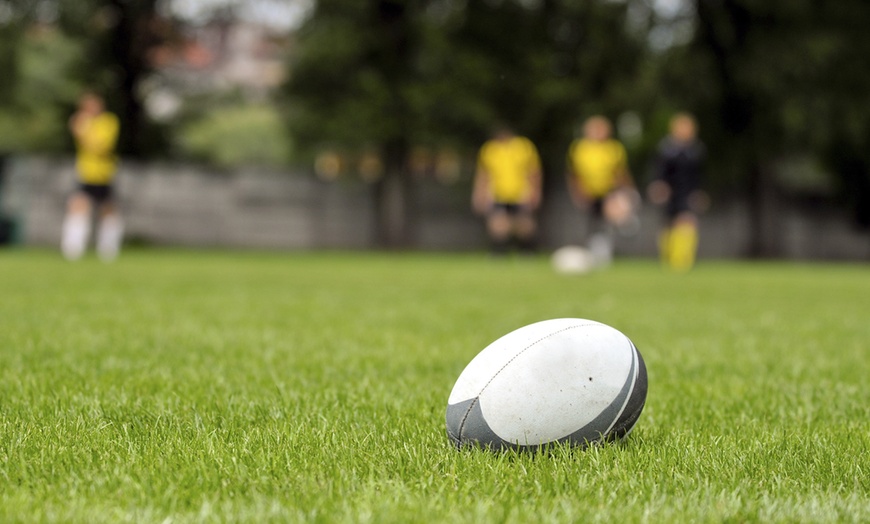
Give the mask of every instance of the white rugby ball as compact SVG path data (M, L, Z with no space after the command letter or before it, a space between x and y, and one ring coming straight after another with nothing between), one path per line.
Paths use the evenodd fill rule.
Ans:
M643 359L634 344L620 331L599 322L580 319L554 319L527 325L503 336L482 350L461 373L448 399L446 418L448 436L456 446L476 445L492 449L533 448L555 442L566 442L582 446L598 441L622 438L632 430L644 406L647 392L647 373Z

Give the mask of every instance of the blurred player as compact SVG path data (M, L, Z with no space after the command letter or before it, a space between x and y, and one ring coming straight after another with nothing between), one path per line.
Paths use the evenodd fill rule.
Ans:
M609 120L603 116L597 115L586 119L583 128L583 137L573 142L569 149L567 163L567 179L570 196L576 207L589 210L589 220L586 233L588 246L599 264L605 265L612 259L613 243L613 227L630 218L637 199L633 181L628 166L626 150L620 142L611 138L612 126Z
M649 185L648 194L651 202L658 205L664 205L666 224L660 235L659 244L660 254L664 265L676 271L687 271L694 266L698 240L697 211L706 206L706 196L700 189L700 181L707 148L697 139L697 125L694 117L687 113L678 113L671 118L669 135L662 140L658 147L656 167L656 179Z
M103 99L94 93L87 93L80 98L78 108L69 120L69 127L76 145L76 159L77 187L68 200L67 213L63 225L61 246L63 255L69 260L78 260L85 252L90 234L93 213L96 209L99 223L96 246L99 257L105 261L112 261L118 254L123 234L123 225L114 196L112 184L117 168L117 158L114 152L119 132L119 121L115 115L105 110Z
M512 130L501 126L494 134L493 138L485 143L480 150L472 197L472 204L474 211L486 217L487 229L494 253L501 254L508 252L511 241L515 239L522 250L533 251L536 231L536 212L540 204L542 177L539 155L533 143L527 138L515 135Z

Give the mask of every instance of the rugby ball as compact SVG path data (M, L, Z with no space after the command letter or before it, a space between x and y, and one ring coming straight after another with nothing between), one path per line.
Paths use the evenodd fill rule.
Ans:
M446 414L447 435L459 447L474 445L496 450L509 448L532 449L555 442L562 442L582 446L601 441L623 438L632 430L644 406L647 393L647 373L643 359L634 344L621 332L607 325L589 320L565 318L542 321L512 331L487 346L462 371L449 396Z

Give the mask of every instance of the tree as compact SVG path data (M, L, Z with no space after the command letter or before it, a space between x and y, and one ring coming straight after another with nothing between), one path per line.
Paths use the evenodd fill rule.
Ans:
M324 143L336 143L349 148L375 145L385 162L385 174L375 187L378 216L378 238L382 246L395 247L411 244L413 215L407 157L411 145L444 142L479 145L495 122L506 122L532 137L544 152L551 174L562 169L552 158L562 158L577 118L591 112L609 111L625 102L626 92L642 55L642 42L633 40L625 30L625 5L607 2L538 1L452 2L445 0L382 0L368 3L349 0L320 0L298 36L298 45L286 91L289 125L300 146L316 147Z
M870 208L870 187L867 170L870 158L861 145L870 140L870 108L862 98L870 87L868 55L870 41L862 27L870 17L870 6L862 0L827 2L808 0L693 0L696 31L689 45L672 50L667 59L663 85L673 105L683 104L698 112L704 122L720 179L742 186L750 198L753 231L750 254L757 256L777 255L777 233L772 227L777 199L773 165L779 158L804 151L822 158L841 176L845 186L859 189L850 195L857 215Z
M113 110L118 113L121 124L121 132L118 148L120 153L129 156L142 156L153 154L161 148L163 141L154 125L146 117L138 89L141 81L152 72L147 53L160 41L159 22L156 11L159 0L80 0L76 2L58 2L59 24L63 31L85 43L90 59L81 74L90 81L89 88L105 93Z
M352 0L324 0L317 3L314 14L299 34L301 50L293 67L292 79L288 87L292 103L291 128L299 142L313 146L325 140L337 142L352 147L374 146L379 149L385 165L384 175L376 185L379 240L382 245L394 247L407 243L406 207L409 199L405 161L415 123L407 94L415 80L411 60L417 48L416 32L412 30L417 6L398 1L357 2Z
M440 106L432 112L437 120L437 129L475 141L481 140L497 120L507 122L532 138L542 151L549 176L561 178L565 151L579 120L594 113L603 113L614 116L635 104L638 98L635 82L645 54L643 40L628 32L626 4L600 1L580 2L549 0L540 2L470 2L464 11L457 13L458 22L441 29L441 33L449 42L448 50L440 56L450 64L434 76L442 84Z
M3 18L0 22L0 65L5 73L0 90L0 151L7 153L36 150L61 151L69 145L66 129L66 119L79 87L74 72L84 66L85 56L79 42L69 38L46 20L49 14L38 8L40 4L21 1L9 1L2 4Z
M118 113L123 126L119 151L127 155L140 155L154 152L160 145L154 141L153 128L144 115L138 91L139 83L150 71L147 54L156 37L153 24L157 0L81 0L74 2L55 0L6 0L0 2L4 19L0 21L0 66L5 72L0 91L0 105L5 109L0 118L0 127L17 127L24 131L12 134L7 148L15 150L58 150L70 145L66 130L66 120L79 93L85 89L97 90L106 95L110 108Z

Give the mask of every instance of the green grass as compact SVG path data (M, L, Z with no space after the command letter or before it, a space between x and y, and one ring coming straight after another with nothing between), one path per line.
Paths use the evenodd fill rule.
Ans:
M688 276L665 274L651 261L621 261L609 271L582 277L560 277L550 272L545 259L494 261L475 255L285 254L133 251L108 267L92 259L69 265L52 252L2 251L0 265L0 522L580 522L870 522L870 266L704 263ZM627 441L581 451L560 447L538 455L452 449L444 431L445 400L461 370L480 349L506 332L537 320L567 316L596 319L622 330L638 345L648 365L650 385L647 407Z

